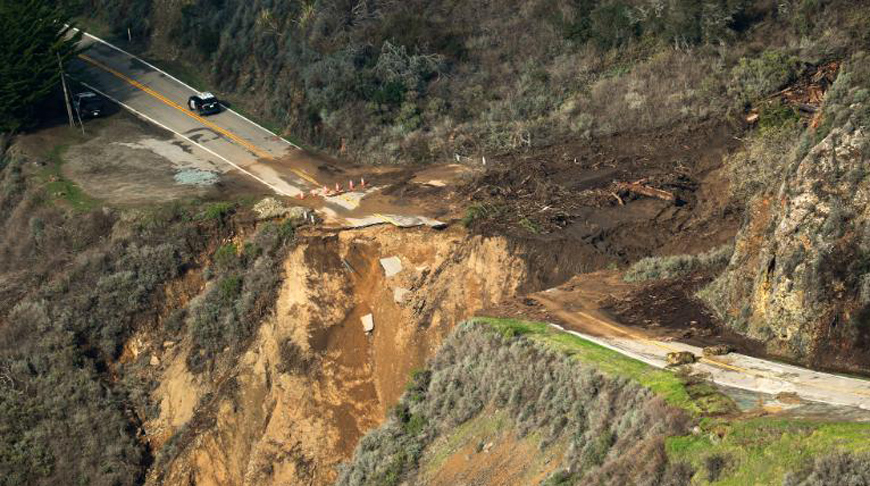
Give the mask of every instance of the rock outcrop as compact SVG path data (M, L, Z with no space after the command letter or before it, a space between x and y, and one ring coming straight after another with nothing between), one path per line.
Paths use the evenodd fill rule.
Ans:
M809 129L778 186L755 198L749 205L746 222L737 237L734 254L725 273L701 294L729 325L748 336L766 342L769 351L815 365L848 369L868 369L870 357L864 350L870 349L870 178L866 177L870 150L870 98L865 82L868 63L863 56L856 56L850 64L851 72L843 73L827 95L823 124L817 130Z

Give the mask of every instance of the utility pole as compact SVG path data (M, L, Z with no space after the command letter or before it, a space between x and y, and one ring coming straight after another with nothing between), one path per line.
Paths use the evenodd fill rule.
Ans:
M70 128L74 128L75 126L69 96L67 88L65 81L65 77L62 64L59 54L60 53L56 53L60 72L64 95L64 102L68 115Z

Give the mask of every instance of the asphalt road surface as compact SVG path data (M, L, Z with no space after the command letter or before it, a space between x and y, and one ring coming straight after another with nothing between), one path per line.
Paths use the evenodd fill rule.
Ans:
M665 341L645 335L642 331L619 324L587 302L579 302L575 295L568 296L573 308L566 308L562 301L560 288L535 294L534 298L568 325L570 329L553 326L658 368L666 368L668 353L686 351L696 356L697 362L687 365L692 372L723 386L774 395L783 393L795 395L804 400L870 410L870 380L822 372L736 353L719 356L704 357L701 348L676 341Z
M304 155L298 147L232 110L225 108L217 114L202 117L187 108L187 99L198 91L139 58L86 33L80 43L86 49L73 64L72 72L84 84L142 118L176 134L216 162L221 162L269 187L278 195L292 197L316 192L322 200L319 208L327 221L355 227L386 223L401 226L442 226L441 222L417 214L362 212L357 210L366 192L357 192L333 194L323 189L327 185L318 179L318 175L300 164L296 167L291 161L294 155Z

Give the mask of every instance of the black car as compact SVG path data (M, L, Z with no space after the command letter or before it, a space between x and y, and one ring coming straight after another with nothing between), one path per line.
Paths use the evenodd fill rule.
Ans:
M222 110L220 104L216 96L209 92L204 92L191 96L188 100L188 106L191 111L195 111L200 115L209 115L218 113Z
M77 93L73 98L73 105L80 118L95 118L103 115L105 111L103 100L96 94L87 90L86 92Z

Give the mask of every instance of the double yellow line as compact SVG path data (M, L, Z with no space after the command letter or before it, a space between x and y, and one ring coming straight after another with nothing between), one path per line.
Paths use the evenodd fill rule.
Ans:
M113 75L131 86L140 90L166 105L179 111L248 150L261 159L274 160L273 156L239 136L192 112L142 83L135 80L113 68L84 54L79 54L80 58L88 63ZM326 187L304 171L289 166L292 172L304 180L317 187ZM385 222L395 225L400 226L394 219L376 212L374 215ZM351 201L347 195L340 195L347 201Z
M146 93L164 104L181 112L248 150L261 159L274 160L273 156L239 136L192 112L147 86L104 64L84 54L78 54L81 59L111 74L132 86ZM321 185L312 177L303 171L290 167L292 172L306 181L317 186Z

